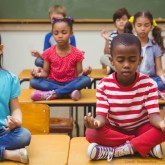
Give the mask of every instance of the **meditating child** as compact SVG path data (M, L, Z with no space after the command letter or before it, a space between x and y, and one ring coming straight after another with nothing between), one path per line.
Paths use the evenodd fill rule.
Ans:
M162 30L158 25L152 15L149 11L141 11L143 12L138 12L133 16L131 18L127 23L125 26L125 31L131 33L133 28L135 32L141 43L142 48L142 52L141 55L143 58L142 62L138 68L138 71L149 76L157 82L158 88L160 91L165 89L165 73L162 66L162 56L165 51L165 49L163 41ZM149 36L150 33L152 33L152 40Z
M116 71L110 75L101 80L98 85L96 95L97 99L96 110L96 117L94 118L89 114L84 118L85 126L87 127L86 134L86 139L91 143L88 148L88 155L91 160L106 159L110 161L113 157L119 157L127 155L132 155L137 152L144 157L149 154L157 158L163 158L163 154L161 146L161 143L165 141L165 120L160 117L158 98L158 91L156 83L150 77L139 72L137 72L137 68L140 64L142 59L141 54L141 41L133 34L126 33L124 34L120 34L113 39L111 46L111 64L115 67Z
M66 16L66 11L64 7L65 6L58 5L54 5L50 7L48 11L49 17L51 24L52 24L53 19L56 18L65 18ZM43 50L45 51L47 49L56 44L56 42L53 36L52 31L50 32L48 32L45 37L44 42L44 46ZM37 57L35 61L35 65L42 68L43 66L43 62L44 64L43 58L42 58L40 53L37 51L36 50L32 50L32 55L36 57ZM69 42L72 46L76 46L76 40L74 35L73 33L71 37L70 35Z
M113 21L116 28L116 30L112 31L109 35L109 32L105 30L103 30L101 31L101 35L105 40L104 55L102 55L100 59L100 63L105 66L106 66L107 70L107 74L109 74L112 70L116 70L115 69L112 65L110 61L110 56L111 58L110 52L110 48L111 50L110 46L113 39L115 37L119 34L120 34L124 33L124 29L125 25L127 22L130 16L130 15L126 8L119 8L121 9L117 9L113 15Z
M24 163L29 163L28 153L25 147L29 145L30 144L31 136L30 132L26 129L22 127L22 115L19 104L18 99L19 94L20 96L20 83L18 78L13 74L2 67L2 63L3 51L4 46L1 43L1 35L0 37L0 88L0 138L0 161L9 160L16 161Z
M71 16L67 18L54 18L52 26L52 33L57 43L56 45L51 47L43 52L42 56L44 60L43 72L33 70L32 74L34 77L30 82L31 86L37 90L33 92L31 98L34 100L47 100L66 97L69 96L74 100L79 100L80 96L79 90L89 86L91 82L90 78L87 75L91 72L91 68L89 67L83 71L82 62L84 57L82 52L75 47L69 44L69 38L73 35L72 22Z

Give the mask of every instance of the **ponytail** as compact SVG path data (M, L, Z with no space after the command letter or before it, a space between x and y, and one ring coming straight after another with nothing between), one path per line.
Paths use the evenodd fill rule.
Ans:
M128 21L125 25L124 29L124 33L129 33L133 34L133 31L132 33L133 29L132 23L131 23Z
M162 51L163 54L165 51L165 49L162 34L161 36L162 30L160 27L156 26L155 25L152 31L153 41L159 45Z
M152 14L148 11L144 11L142 12L138 12L133 16L130 17L129 22L126 23L124 30L125 33L132 33L133 28L132 25L132 24L136 24L135 23L137 19L137 18L141 17L145 17L149 19L151 23L151 24L153 27L152 32L153 42L157 44L158 44L162 51L163 54L165 51L164 43L163 42L163 38L161 34L162 33L162 29L159 27L158 26L155 19L153 18Z

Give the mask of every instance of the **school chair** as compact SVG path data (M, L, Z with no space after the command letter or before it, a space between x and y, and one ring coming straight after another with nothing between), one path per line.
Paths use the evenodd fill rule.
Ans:
M68 154L69 150L70 138L68 135L62 135L58 134L54 135L53 134L49 134L49 106L44 104L26 103L20 103L21 111L22 109L23 121L23 127L24 127L30 130L32 134L32 137L30 145L26 147L29 155L29 165L67 165ZM22 163L10 161L5 161L0 163L3 165L3 164L10 165L17 165Z
M72 133L74 124L73 124L74 122L72 118L50 118L50 133L66 133L71 137L72 137Z
M30 128L31 131L33 131L33 134L37 134L41 133L41 134L50 132L51 133L67 133L71 138L72 134L73 126L73 122L72 118L50 118L50 114L49 106L46 104L25 104L21 103L21 109L24 114L23 117L25 117L31 120L32 122L29 123L27 120L24 120L23 126ZM38 120L39 122L34 123L33 120ZM49 118L45 118L46 115L49 117ZM26 112L29 111L30 108L31 112ZM34 117L34 112L36 112L35 115ZM44 113L48 113L45 115ZM33 129L36 128L36 130ZM47 129L46 127L47 125ZM49 121L46 121L47 120ZM44 128L46 129L43 129Z
M132 156L128 156L117 158L113 158L111 162L109 162L106 160L90 161L87 156L87 150L89 143L85 138L86 137L74 137L76 138L72 138L70 144L69 156L68 161L68 165L110 165L108 164L117 165L123 165L127 164L132 165L159 165L159 164L163 165L165 162L165 154L163 159L158 159L150 157L144 158L138 155ZM162 145L164 151L165 153L165 141Z
M22 112L22 118L23 122L22 126L29 129L32 134L48 134L49 132L49 125L50 121L49 117L50 111L49 106L45 104L44 104L26 103L20 103L20 107Z

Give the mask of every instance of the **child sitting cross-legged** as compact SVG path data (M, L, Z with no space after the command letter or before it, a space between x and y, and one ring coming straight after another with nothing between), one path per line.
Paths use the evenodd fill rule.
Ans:
M88 69L83 70L82 63L84 57L82 52L75 47L69 44L69 38L73 35L72 26L72 20L71 16L66 18L54 18L52 26L52 34L55 39L57 44L49 48L41 54L44 60L43 70L33 70L31 74L35 77L30 81L31 86L36 89L32 94L31 97L34 100L47 100L66 97L70 96L74 100L80 100L80 94L79 90L89 86L91 82L90 78L87 76L91 71L91 67L86 68Z
M88 157L92 160L106 159L111 161L113 157L119 157L127 155L133 155L137 152L143 157L150 155L157 158L163 158L163 152L160 144L165 141L165 120L160 117L160 114L158 102L158 90L155 81L148 76L136 71L142 60L141 53L141 41L133 34L126 33L124 34L120 34L113 39L111 46L111 56L112 54L111 62L115 68L115 72L101 80L98 85L96 95L97 99L96 110L96 116L94 119L89 113L84 119L85 126L87 127L86 134L86 139L91 143L87 149Z

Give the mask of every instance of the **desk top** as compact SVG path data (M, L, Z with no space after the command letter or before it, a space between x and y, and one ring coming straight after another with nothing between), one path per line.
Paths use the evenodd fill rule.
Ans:
M18 76L19 79L29 79L29 81L32 77L31 73L32 71L32 69L25 69L22 71L21 72Z
M72 105L78 106L79 105L93 105L91 104L95 105L96 103L96 89L85 89L81 90L81 96L80 100L76 101L75 101L70 98L63 99L47 100L37 101L33 101L31 98L31 93L35 90L33 89L23 89L22 91L21 89L21 94L18 98L20 103L32 103L32 102L45 104L52 105L59 105L63 106Z
M50 135L32 135L32 137L30 145L26 147L28 151L29 157L29 164L27 165L66 165L68 157L70 140L69 136L65 135L52 135L48 134ZM22 165L21 163L12 161L5 161L0 163L2 164L0 165Z
M165 105L165 100L159 99L159 105Z
M88 143L85 137L76 137L71 139L69 155L68 161L68 165L159 165L159 164L163 165L165 161L165 154L163 158L164 159L158 159L150 157L144 158L138 155L131 156L129 157L113 158L114 159L110 162L109 162L106 160L90 161L86 155L87 149L89 145L89 141ZM165 148L165 143L162 143L163 151Z
M107 76L106 71L106 69L92 69L92 71L90 75L88 76L91 78L100 80L101 79Z

